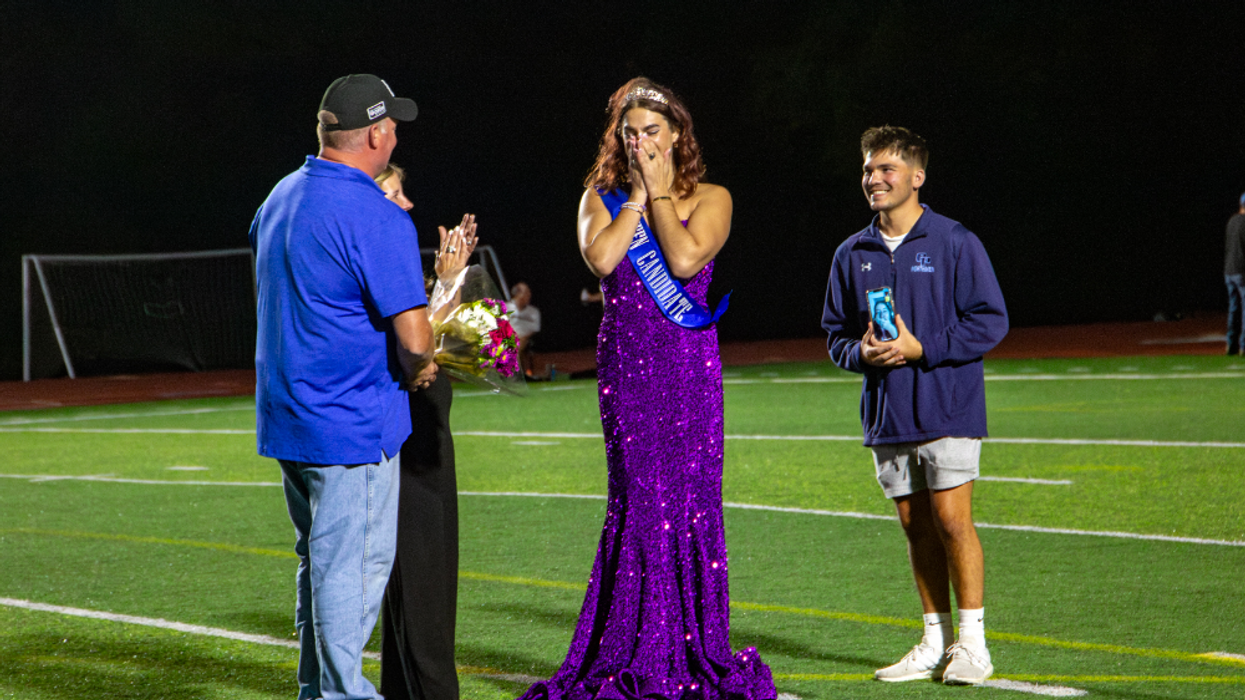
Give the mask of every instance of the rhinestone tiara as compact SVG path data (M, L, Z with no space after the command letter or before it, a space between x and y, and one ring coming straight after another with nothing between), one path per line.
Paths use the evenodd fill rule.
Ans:
M660 92L650 88L640 87L635 87L628 92L624 98L624 102L629 102L635 99L644 99L658 102L668 105L669 103L668 98Z

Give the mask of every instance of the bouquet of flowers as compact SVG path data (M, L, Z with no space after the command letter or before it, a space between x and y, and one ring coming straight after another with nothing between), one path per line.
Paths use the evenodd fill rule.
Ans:
M518 360L518 337L507 319L510 310L485 271L477 265L467 268L450 289L437 289L434 293L433 328L436 347L435 362L451 376L496 391L524 395L527 387Z

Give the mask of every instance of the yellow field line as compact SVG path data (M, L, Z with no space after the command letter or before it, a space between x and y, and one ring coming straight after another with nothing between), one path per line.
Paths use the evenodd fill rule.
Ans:
M772 676L774 681L874 681L874 674L851 674L847 673L829 674L803 674L799 673L793 674L774 673Z
M1068 641L1046 637L991 631L988 635L991 640L995 640L1082 651L1099 651L1109 653L1176 660L1197 663L1210 663L1235 667L1245 666L1245 662L1235 659L1174 650L1139 648L1108 644ZM911 629L922 629L922 623L916 620L810 608L732 601L730 607L741 610L782 613L815 618L857 622L868 624L901 627ZM516 583L569 590L584 591L584 586L571 583L533 579L523 579L470 572L460 572L460 577L503 583Z
M995 676L996 679L1040 683L1148 683L1159 682L1245 685L1245 676L1135 676L1113 675L1052 675L1010 674L1005 676Z
M1081 651L1097 651L1154 658L1160 658L1199 663L1212 663L1236 667L1245 666L1245 662L1232 658L1211 656L1203 653L1193 653L1181 651L1147 648L1136 648L1109 644L1067 641L1044 637L992 631L987 635L990 639Z
M585 586L579 584L522 577L494 575L460 570L458 577L467 579L492 582L560 589L584 592Z
M288 558L298 558L294 551L264 549L223 543L117 534L29 528L0 528L0 534L14 533L127 542L194 547L228 552Z
M1052 638L991 630L989 637L994 640L1081 651L1097 651L1115 654L1168 659L1203 664L1208 663L1239 668L1245 666L1245 660L1174 650L1129 647L1120 645L1060 640ZM194 547L228 552L297 559L295 552L239 546L233 544L115 534L29 528L0 529L0 533L14 533ZM922 623L916 620L810 608L732 601L731 607L740 610L781 613L807 617L918 629L922 628ZM583 592L586 587L581 584L524 577L496 575L462 570L459 577L471 580ZM1015 676L1015 680L1030 680L1026 677ZM1206 682L1240 682L1212 680Z
M1005 680L1034 683L1151 683L1159 682L1207 684L1230 684L1245 685L1245 676L1137 676L1115 675L1059 675L1010 674L1003 676L992 676L992 680ZM772 678L776 681L871 681L875 678L872 674L794 674L774 673Z
M923 623L917 620L870 615L846 612L830 611L813 608L804 608L767 604L759 604L740 601L731 601L731 607L743 610L766 612L775 612L810 617L858 622L868 624L894 626L915 629L923 629ZM998 635L991 634L991 638Z

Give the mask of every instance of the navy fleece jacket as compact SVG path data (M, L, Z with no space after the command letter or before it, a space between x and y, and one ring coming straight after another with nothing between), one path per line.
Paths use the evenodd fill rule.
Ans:
M937 214L924 205L924 213L892 254L881 238L876 217L870 226L846 239L834 254L821 326L828 332L829 357L840 367L864 375L861 408L865 445L928 441L944 437L983 437L987 436L983 364L982 357L1007 334L1008 320L1003 297L988 257L979 239L958 222ZM888 370L863 363L859 347L870 318L865 293L883 286L892 288L895 310L923 346L924 357L919 361Z

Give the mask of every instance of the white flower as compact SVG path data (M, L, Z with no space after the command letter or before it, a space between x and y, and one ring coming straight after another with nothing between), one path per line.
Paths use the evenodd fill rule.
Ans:
M492 313L477 302L469 305L462 309L456 316L464 325L481 334L487 333L497 328L496 318Z

